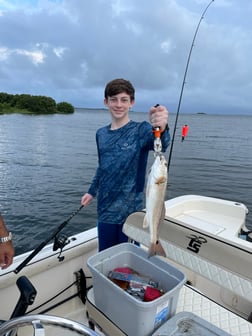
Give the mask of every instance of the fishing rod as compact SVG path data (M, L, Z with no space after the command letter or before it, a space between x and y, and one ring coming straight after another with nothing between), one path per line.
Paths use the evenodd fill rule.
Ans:
M179 113L180 112L180 108L183 95L184 87L186 82L186 78L189 65L194 44L200 25L203 19L205 14L210 6L214 1L215 0L211 0L203 12L196 28L193 38L188 56L185 70L179 99L176 115L175 123L173 133L169 155L168 162L168 172L169 170L170 164L172 155L173 147L176 131Z
M46 239L29 255L14 271L16 274L20 272L29 262L30 261L45 247L51 240L57 236L57 235L68 223L83 207L83 205L80 206L80 207L71 214L67 220L66 220L56 228L56 230Z

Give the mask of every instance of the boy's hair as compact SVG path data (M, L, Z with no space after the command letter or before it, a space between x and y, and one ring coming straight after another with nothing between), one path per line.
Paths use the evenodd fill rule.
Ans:
M131 101L135 99L135 90L133 86L130 81L123 79L119 78L121 79L115 79L111 81L108 83L107 84L105 88L104 95L105 99L109 99L107 98L118 94L123 92L127 93L130 97Z

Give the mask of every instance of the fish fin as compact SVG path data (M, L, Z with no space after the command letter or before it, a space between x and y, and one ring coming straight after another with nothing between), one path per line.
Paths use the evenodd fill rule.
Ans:
M146 214L143 221L143 228L147 228L149 225Z
M158 255L166 257L166 254L164 249L162 245L158 239L156 242L157 243L151 243L149 250L149 254L148 257L155 256L153 255Z
M166 177L164 176L159 177L156 181L155 184L159 184L158 185L166 182Z

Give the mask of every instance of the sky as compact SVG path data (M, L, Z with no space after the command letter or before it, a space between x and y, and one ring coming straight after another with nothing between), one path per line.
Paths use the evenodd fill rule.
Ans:
M103 108L104 90L106 83L115 78L124 78L130 80L136 89L135 111L148 111L150 107L158 103L166 106L170 112L177 112L183 85L184 87L180 108L182 113L193 113L202 112L209 113L252 114L251 94L252 88L252 0L244 0L85 0L0 0L0 91L12 94L23 94L51 96L56 102L67 101L75 107L96 108ZM198 23L200 23L193 47L192 43ZM209 4L210 4L202 20L202 15ZM187 58L191 48L191 58ZM189 60L186 74L186 65Z

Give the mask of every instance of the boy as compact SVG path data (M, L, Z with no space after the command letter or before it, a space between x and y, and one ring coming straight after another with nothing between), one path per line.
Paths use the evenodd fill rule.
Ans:
M81 205L87 206L97 194L97 202L98 220L97 225L98 233L99 251L120 243L128 241L128 237L122 232L123 225L127 217L132 213L143 209L144 189L146 169L149 151L153 150L154 142L154 138L152 127L160 127L162 132L161 139L163 152L167 149L170 139L168 124L168 112L164 106L151 107L149 114L150 123L146 122L135 122L129 119L129 110L133 107L135 100L135 89L129 81L122 79L114 79L105 86L104 103L109 109L111 116L111 124L99 129L96 134L96 140L98 155L98 167L88 192L81 198Z

